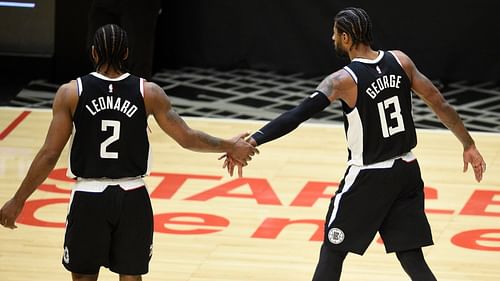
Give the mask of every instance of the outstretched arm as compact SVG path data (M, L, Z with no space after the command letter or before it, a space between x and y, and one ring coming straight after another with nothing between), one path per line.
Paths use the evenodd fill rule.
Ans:
M28 199L40 184L44 181L55 166L65 145L70 137L72 130L72 112L76 103L76 87L73 82L70 84L64 84L58 90L55 96L53 106L53 117L49 127L45 141L35 157L25 177L14 196L8 201L4 205L0 211L0 223L5 227L13 229L16 228L15 221L21 212L26 200Z
M282 114L265 125L246 140L250 144L255 147L283 136L289 133L299 126L303 122L311 118L316 113L321 111L330 104L330 100L320 91L316 91L312 94L296 107ZM233 154L232 153L227 153L218 159L221 159L225 158L223 168L227 168L229 174L232 176L236 165L238 168L238 175L242 177L242 167L246 165L245 163L237 163Z
M395 53L409 77L414 91L435 113L444 125L451 130L463 146L463 162L464 164L463 171L466 172L468 168L468 164L471 164L473 168L476 180L480 182L486 169L486 163L476 147L475 143L458 114L448 102L444 98L439 91L427 77L420 72L410 58L400 51L395 51Z
M330 103L330 101L325 94L319 91L316 91L312 94L296 107L282 114L268 123L252 135L250 141L256 145L260 145L283 136L289 133L299 126L303 122L311 118L315 114L325 109Z
M317 113L322 111L332 102L340 98L349 105L354 106L356 99L356 85L349 74L345 70L341 69L325 77L312 94L304 100L296 107L282 114L268 123L246 140L254 146L261 145L281 137L291 132L295 129L302 123L312 117ZM235 163L231 161L231 155L227 155L223 167L227 167L229 174L233 174ZM238 164L238 171L241 176L242 166Z
M237 161L245 164L249 157L255 154L257 149L244 141L244 138L248 136L248 133L242 133L230 139L222 139L208 134L202 131L193 129L175 112L171 105L169 98L161 88L154 83L147 82L145 85L145 103L148 114L152 114L162 130L176 141L180 145L184 148L195 151L202 152L223 152L232 153Z

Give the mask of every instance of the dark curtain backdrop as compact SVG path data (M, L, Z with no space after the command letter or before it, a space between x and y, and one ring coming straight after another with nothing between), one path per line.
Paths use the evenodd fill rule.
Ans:
M159 18L156 34L154 70L187 66L210 67L221 69L246 68L292 73L300 72L312 76L328 74L342 67L348 61L335 57L331 39L333 18L340 9L349 6L360 6L367 10L372 19L376 47L383 49L400 49L411 56L421 71L430 78L445 81L468 80L481 81L498 80L500 72L500 58L497 45L500 41L500 22L498 18L499 3L488 0L462 1L434 0L409 1L393 0L380 1L282 0L164 0L162 13ZM61 1L56 4L56 32L53 77L59 81L66 81L89 70L88 56L85 52L85 45L89 0Z
M449 80L491 80L500 78L500 55L497 47L500 40L500 22L498 18L499 3L487 0L466 1L432 0L411 1L389 0L384 1L300 0L197 0L175 1L164 1L164 12L159 23L157 42L157 68L182 66L186 65L223 68L245 67L286 72L300 72L312 75L327 74L343 66L347 61L335 57L331 40L333 18L337 11L348 6L362 6L372 18L376 47L384 49L401 49L412 57L419 69L432 79Z

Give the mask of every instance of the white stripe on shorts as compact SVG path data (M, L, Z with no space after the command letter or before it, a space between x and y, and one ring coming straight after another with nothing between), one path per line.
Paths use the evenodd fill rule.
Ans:
M351 166L348 173L345 177L344 182L345 180L344 185L341 192L340 193L335 195L334 200L334 207L332 211L328 225L329 228L332 224L335 218L338 211L339 202L341 199L343 194L349 191L350 188L353 184L359 173L362 169L361 167L357 166Z
M402 159L407 162L410 162L416 159L412 151L400 156L384 161L367 165L361 166L351 165L349 171L344 179L344 185L341 192L335 195L334 200L334 206L329 220L328 227L331 226L337 214L338 210L339 203L342 197L342 195L349 191L349 190L353 184L361 170L372 169L384 169L392 167L396 159Z

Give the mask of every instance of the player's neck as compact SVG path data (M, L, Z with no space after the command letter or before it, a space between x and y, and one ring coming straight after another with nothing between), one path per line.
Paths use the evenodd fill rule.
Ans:
M102 66L95 71L100 74L109 78L115 78L119 77L124 74L122 71L117 70L112 67L108 67L109 66L105 65Z
M379 54L379 51L377 51L373 50L370 46L360 44L354 48L349 52L349 56L351 60L351 61L356 58L373 60L377 58Z

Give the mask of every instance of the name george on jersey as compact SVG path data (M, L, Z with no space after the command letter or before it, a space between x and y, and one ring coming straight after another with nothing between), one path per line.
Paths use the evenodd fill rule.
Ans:
M366 89L366 93L373 99L375 99L378 94L382 91L387 88L400 88L400 84L402 76L398 75L384 75L384 76L377 78L374 82L370 84L370 87Z
M88 111L94 116L99 112L106 109L119 111L131 118L138 109L136 105L131 104L131 102L125 99L123 100L119 97L109 96L104 97L100 97L96 99L91 100L90 103L85 106Z

